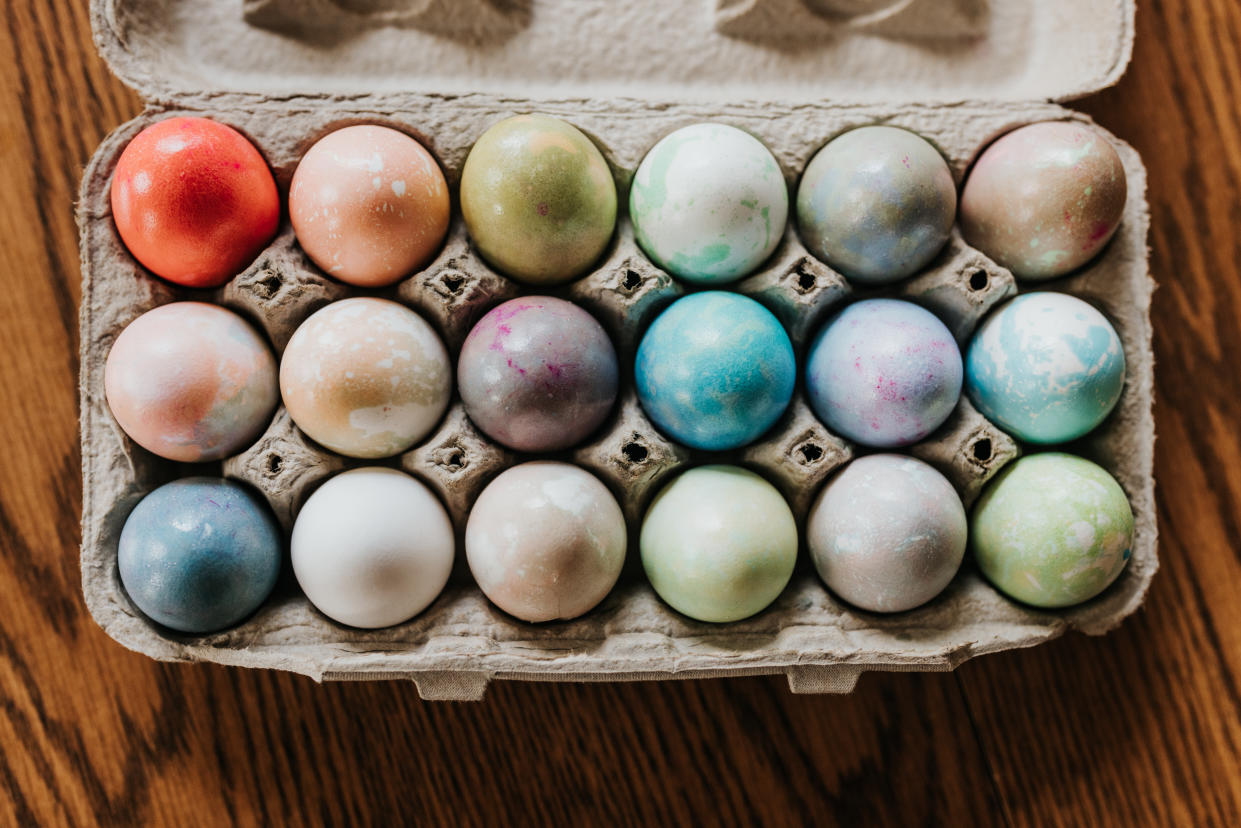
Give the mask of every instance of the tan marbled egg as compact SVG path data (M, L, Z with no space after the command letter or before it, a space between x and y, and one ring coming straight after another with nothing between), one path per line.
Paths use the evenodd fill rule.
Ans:
M309 317L295 332L284 353L280 368L280 389L287 410L298 427L315 441L338 453L359 458L389 457L407 450L430 432L446 410L452 390L451 366L445 346L430 324L401 304L378 298L351 298L331 304Z

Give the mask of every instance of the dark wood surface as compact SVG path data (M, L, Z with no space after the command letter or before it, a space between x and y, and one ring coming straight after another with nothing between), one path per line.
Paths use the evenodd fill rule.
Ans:
M94 626L81 601L77 559L80 484L76 415L78 260L72 207L82 166L105 133L139 111L139 100L110 75L93 50L84 3L6 0L0 9L0 274L0 620L0 824L171 824L395 822L398 816L431 824L678 822L712 818L727 824L916 824L1241 825L1241 216L1241 5L1234 0L1147 0L1141 4L1135 62L1119 86L1078 104L1139 149L1149 167L1156 332L1160 570L1144 610L1106 637L1073 635L1034 649L981 658L948 675L868 674L850 697L793 697L781 678L581 686L497 683L482 704L423 703L407 682L319 685L297 676L199 665L164 665L125 651Z

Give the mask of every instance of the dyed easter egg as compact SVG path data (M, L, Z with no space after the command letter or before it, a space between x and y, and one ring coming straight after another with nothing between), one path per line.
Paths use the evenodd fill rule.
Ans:
M663 138L649 151L636 171L630 193L629 209L638 244L656 264L682 280L703 285L723 285L749 274L773 253L784 232L788 210L788 191L781 169L772 154L758 139L735 127L714 123L700 123L680 129Z
M618 368L616 353L605 331L588 312L566 301L549 297L530 296L508 301L490 311L474 327L464 342L458 361L458 388L469 418L488 436L513 449L530 452L559 450L577 444L598 428L608 415L617 396Z
M105 394L111 412L124 432L142 447L162 457L181 462L207 462L235 454L255 441L270 421L279 399L275 359L263 337L238 314L218 306L197 302L177 302L151 309L129 324L114 341L105 365Z
M118 160L111 186L110 201L117 232L132 255L153 274L189 287L217 287L245 269L274 237L279 222L280 206L276 185L268 166L256 148L235 129L204 118L175 117L148 126L130 141Z
M643 409L659 429L673 439L691 447L706 450L733 449L754 441L773 425L789 404L797 377L791 340L774 315L755 300L733 293L707 291L680 298L658 316L642 338L636 355L635 374L636 386Z
M363 467L340 473L319 487L303 505L296 518L291 541L291 559L297 581L312 604L325 615L342 624L363 628L381 628L401 623L424 611L445 588L452 568L455 546L452 524L445 509L427 487L407 474L386 467Z
M430 432L447 409L452 389L452 372L446 348L432 327L414 312L396 302L375 298L352 298L330 304L303 321L288 343L280 365L280 389L288 413L299 428L318 443L341 454L363 458L387 457L405 451Z
M289 193L289 215L299 243L308 256L330 276L355 286L376 287L392 284L429 262L439 249L448 230L450 211L449 189L436 159L413 138L397 130L375 125L357 125L336 130L315 143L303 157L294 174Z
M470 512L464 541L470 570L485 595L502 610L525 621L537 622L575 618L589 611L607 596L619 577L624 562L627 543L626 527L621 509L605 485L587 471L565 463L540 461L521 464L502 473L481 492Z
M1129 560L1135 525L1132 511L1122 488L1109 473L1094 463L1069 454L1050 452L1024 457L1006 466L984 491L971 514L970 547L983 573L995 586L1010 597L1038 607L1055 608L1079 604L1099 594L1117 578Z
M279 573L283 551L282 535L267 505L244 485L218 478L191 477L164 484L142 499L128 517L121 532L118 549L118 566L121 582L134 604L149 618L169 628L186 633L206 633L230 627L253 613L270 594Z
M874 454L855 459L829 481L815 501L808 518L807 541L815 567L827 586L844 600L860 608L878 612L898 612L920 606L938 595L954 577L964 556L967 540L967 519L961 500L948 480L928 464L914 458L895 454Z
M1052 292L1035 292L1013 298L988 316L976 332L966 356L966 392L979 412L1013 435L1030 443L1053 444L1076 439L1091 431L1103 421L1118 402L1124 386L1126 366L1121 340L1107 319L1091 305L1073 296Z
M977 160L963 188L960 203L961 228L966 241L1009 270L1019 279L1044 280L1064 275L1093 259L1113 236L1121 221L1127 195L1127 182L1120 156L1104 136L1092 127L1077 122L1057 121L1033 124L1006 134L987 148Z
M889 283L908 277L927 265L948 241L956 211L956 186L946 162L936 149L916 134L899 128L872 126L848 131L823 147L807 165L797 192L796 209L801 238L811 252L851 280L869 284Z
M660 491L648 510L641 529L640 550L645 572L657 594L674 609L697 620L712 622L738 621L762 611L778 597L792 576L798 545L797 527L787 503L773 485L754 473L732 465L698 466L679 475Z
M850 305L830 319L812 343L806 367L807 392L813 410L828 427L847 438L872 447L906 446L927 437L947 419L959 400L963 376L962 358L951 332L932 313L910 302L873 298Z
M533 114L511 117L492 126L474 144L463 168L460 188L461 210L473 244L490 264L516 280L535 285L560 284L581 274L598 260L612 238L617 212L616 184L601 153L588 137L571 125L551 116Z

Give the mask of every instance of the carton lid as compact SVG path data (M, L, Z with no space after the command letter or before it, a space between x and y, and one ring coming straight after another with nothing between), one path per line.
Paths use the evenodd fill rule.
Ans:
M840 101L1068 100L1105 88L1121 76L1132 52L1136 0L597 0L91 0L96 43L120 78L149 98L183 98L205 93L247 93L265 96L414 92L452 95L479 92L525 98L628 98L726 103L741 100Z

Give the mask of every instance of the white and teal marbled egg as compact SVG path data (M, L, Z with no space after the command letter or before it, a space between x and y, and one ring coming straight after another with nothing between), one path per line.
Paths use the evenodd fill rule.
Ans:
M1079 438L1098 426L1112 410L1122 393L1125 375L1125 357L1119 336L1103 314L1084 301L1062 293L1038 292L1015 297L990 315L976 331L966 358L966 390L971 400L982 414L1016 437L1035 444L1055 444Z
M636 171L630 194L629 209L638 243L656 264L682 280L703 285L722 285L736 280L756 269L774 250L784 233L788 212L788 190L780 168L772 154L758 139L735 127L713 123L701 123L679 129L662 139L650 150Z

